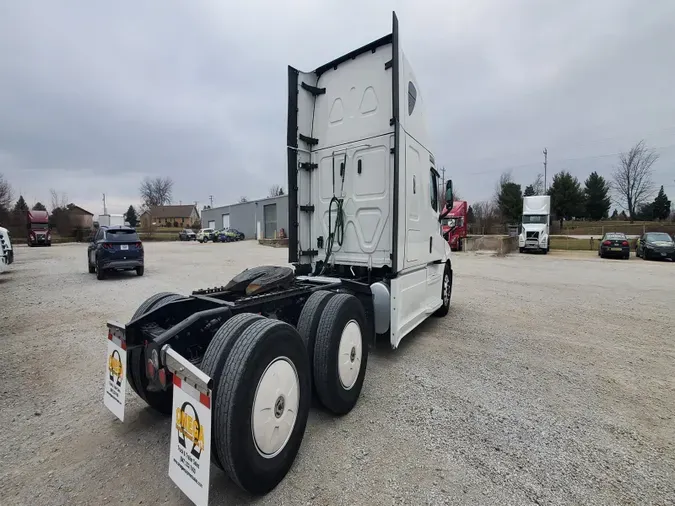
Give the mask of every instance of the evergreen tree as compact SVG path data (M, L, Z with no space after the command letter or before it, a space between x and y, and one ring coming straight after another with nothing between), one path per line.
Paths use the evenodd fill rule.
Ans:
M654 203L641 204L637 209L635 219L643 221L650 221L654 220L655 216L655 212Z
M138 223L138 217L135 209L131 204L124 216L126 222L128 222L131 227L136 227Z
M14 209L13 209L15 213L24 213L29 210L29 208L22 195L20 195L19 198L15 204Z
M662 185L653 203L653 218L660 220L664 220L668 218L670 214L671 206L671 202L668 198L664 191L664 187Z
M467 223L472 224L475 222L475 218L473 208L470 206L469 205L467 212Z
M564 219L569 219L573 217L581 217L584 213L584 195L578 180L566 171L562 171L554 175L553 180L547 194L551 196L551 206L553 211L560 223L562 229Z
M598 175L597 172L592 172L586 180L584 192L585 198L585 207L587 217L593 220L600 220L608 217L611 202L609 196L609 185L602 176Z
M533 196L535 195L535 191L533 185L527 185L524 192L524 197Z
M519 223L522 217L523 205L523 197L521 187L519 184L511 182L506 182L501 185L501 188L497 198L498 205L503 218L508 221L514 223Z
M32 210L37 211L45 211L47 210L45 205L38 201L32 208Z
M619 215L617 209L615 208L611 216L611 219L615 220L618 219Z

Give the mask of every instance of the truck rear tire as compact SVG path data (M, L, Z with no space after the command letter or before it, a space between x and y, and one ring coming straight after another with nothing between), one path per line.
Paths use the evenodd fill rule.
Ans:
M217 330L205 352L199 368L213 380L212 398L216 399L220 379L223 370L223 366L229 355L230 351L245 329L255 322L264 318L263 316L250 313L240 313L230 318ZM214 431L214 442L211 447L211 453L212 461L221 469L223 469L223 465L218 457L215 444L215 438L218 437L218 433Z
M343 415L351 411L359 398L366 372L371 325L367 322L364 309L358 298L348 294L337 294L329 299L322 313L316 334L313 364L313 375L317 396L324 407L336 415Z
M167 390L155 391L151 391L147 389L147 379L145 373L145 351L143 347L133 348L128 350L127 369L127 381L136 394L142 399L151 407L160 413L168 415L171 414L172 402L172 384ZM184 297L178 294L167 292L163 292L154 295L149 298L137 309L132 318L133 320L152 310Z
M215 448L227 474L236 484L251 494L264 494L275 488L283 479L292 465L302 442L310 407L311 389L309 374L309 362L303 341L294 327L280 320L264 319L249 326L235 343L224 365L218 388L218 394L214 401L213 431Z
M307 349L311 370L313 367L313 363L316 335L319 324L321 320L323 311L327 303L336 293L325 290L321 290L313 293L307 300L303 307L298 320L297 329L304 342ZM313 386L313 369L310 376Z

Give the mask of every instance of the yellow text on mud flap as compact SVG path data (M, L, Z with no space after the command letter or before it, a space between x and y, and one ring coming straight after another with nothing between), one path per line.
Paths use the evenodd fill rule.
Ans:
M121 377L123 373L123 367L121 361L114 354L109 356L108 363L109 373L118 377Z
M185 439L190 441L202 451L204 448L204 426L180 408L179 406L176 410L176 429L184 435Z

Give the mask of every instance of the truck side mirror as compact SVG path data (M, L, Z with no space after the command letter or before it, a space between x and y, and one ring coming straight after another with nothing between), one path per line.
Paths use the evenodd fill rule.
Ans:
M448 180L446 183L445 199L448 204L449 202L451 206L453 201L454 201L453 196L453 189L452 180Z

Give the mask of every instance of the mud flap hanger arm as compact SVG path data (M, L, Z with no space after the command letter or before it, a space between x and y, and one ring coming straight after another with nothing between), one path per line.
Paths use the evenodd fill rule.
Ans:
M181 378L181 380L186 382L195 388L204 395L208 395L213 385L213 380L203 372L173 349L167 344L161 348L161 359L171 373Z

